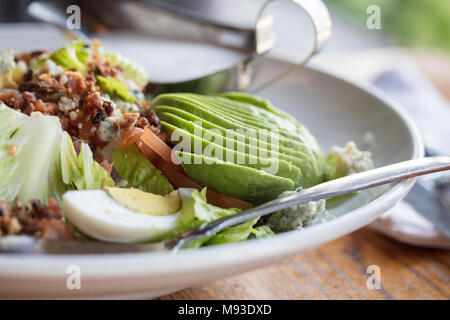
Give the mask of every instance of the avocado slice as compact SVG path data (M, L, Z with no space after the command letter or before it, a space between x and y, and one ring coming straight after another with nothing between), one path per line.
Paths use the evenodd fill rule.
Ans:
M233 150L243 152L250 154L258 154L258 156L263 158L278 157L297 165L300 169L303 158L307 159L307 156L299 152L293 151L295 156L292 155L287 152L282 153L278 150L273 149L267 142L246 136L237 134L232 138L225 135L219 130L223 136L223 141L226 147ZM169 132L168 139L176 145L177 141L171 141L171 127L165 127L166 123L178 128L182 128L192 134L203 136L210 136L215 133L211 130L206 129L202 126L200 126L195 122L186 120L174 114L166 112L162 112L161 115L161 126L167 128L163 131ZM218 129L212 129L217 132ZM252 138L247 140L246 138Z
M309 149L306 144L297 150L280 145L277 152L288 157L286 158L278 157L299 166L303 174L301 186L305 188L323 182L326 169L326 164L325 159L315 139L309 133L305 133L306 138L308 135L312 138ZM225 138L226 136L226 129L209 122L184 111L173 107L160 106L155 108L155 110L161 120L163 120L179 128L183 128L193 134L199 134L201 131L201 135L212 134L207 131L215 129L219 130ZM256 138L236 133L235 145L234 150L245 150L245 152L251 153L249 148L256 146L262 150L260 154L267 152L268 156L272 155L277 156L276 150L273 149L267 141L255 139ZM246 145L245 149L237 149L242 145L238 145L240 140ZM195 122L201 122L201 127L196 124Z
M288 120L266 111L255 107L250 112L248 104L236 101L231 101L222 97L196 96L195 98L191 98L192 95L186 94L184 99L189 98L190 102L196 103L200 106L227 118L230 118L237 123L243 123L247 126L259 129L277 129L287 137L295 140L302 141L302 137L296 134L301 124ZM255 112L255 109L259 109L259 112Z
M177 126L186 129L193 134L195 134L194 128L202 128L202 135L209 130L219 130L225 137L227 129L205 120L179 109L172 107L160 106L154 108L159 118ZM242 134L238 132L235 132L235 136L237 137L237 141L241 141L250 146L257 146L266 150L271 151L272 147L267 141L258 139L251 136ZM294 149L280 145L278 148L280 153L289 155L300 158L308 158L308 155ZM201 123L201 127L196 124L197 123ZM180 122L184 123L181 125L177 124ZM182 126L183 124L189 126L189 127ZM245 152L249 152L247 148Z
M272 105L269 101L247 93L241 92L228 92L217 95L223 97L224 97L232 101L244 102L259 108L265 110L269 111L271 113L290 120L296 122L297 120L289 114L278 109L272 106Z
M205 96L187 93L159 95L152 103L152 108L161 120L161 129L168 134L169 142L176 146L179 142L177 137L172 137L173 132L190 139L190 145L181 144L184 148L180 155L186 155L187 159L199 161L199 163L181 163L187 174L195 181L212 189L254 202L263 201L277 197L281 189L291 190L299 186L306 188L325 181L328 169L324 156L316 140L306 128L289 115L271 106L269 102L244 93L230 93L221 95ZM278 171L267 170L271 158L278 159ZM261 129L268 129L268 138L256 134ZM226 180L220 178L221 170L225 170ZM259 178L253 185L250 180L255 179L256 174ZM204 136L217 136L217 141ZM274 136L272 129L277 129L279 134ZM200 145L199 150L194 150L194 145ZM272 184L280 183L278 189ZM231 131L234 136L227 136ZM233 162L226 162L233 158Z
M207 103L214 102L215 107L223 112L227 112L229 116L234 118L236 117L258 123L262 121L270 125L279 127L284 128L288 128L292 131L297 130L297 126L301 126L299 124L275 115L271 114L267 111L258 108L244 103L226 100L225 98L219 97L202 97L206 104Z
M167 136L172 137L175 130L180 138L184 139L182 141L190 140L190 145L188 146L188 150L182 150L185 152L192 152L195 148L196 144L202 147L201 154L223 161L229 162L252 168L257 169L276 176L283 177L293 180L295 183L295 188L301 185L303 178L300 168L284 160L275 157L269 158L264 158L258 157L259 150L256 148L253 154L237 151L233 149L228 149L223 147L224 143L219 144L206 140L194 135L183 129L174 126L161 120L161 126L165 132L171 133ZM170 141L174 144L178 144L178 141Z
M225 135L225 129L230 129L235 131L240 130L241 132L252 131L255 133L257 132L258 128L251 127L244 124L239 124L232 120L227 119L221 115L210 113L212 112L205 111L200 108L192 107L194 108L189 107L185 104L181 104L182 107L177 106L177 104L173 104L175 105L170 107L163 105L154 106L153 109L159 116L159 112L164 111L169 111L175 113L173 109L168 110L167 108L172 108L180 110L195 117L200 120L195 121L202 121L204 126L205 122L206 121L213 124L213 126L217 127L222 128ZM308 149L304 143L297 141L284 137L281 133L278 135L273 134L271 131L267 131L268 135L267 138L271 140L276 139L278 140L279 145L287 148L291 148L294 150Z
M291 179L275 176L260 170L222 161L202 155L182 152L176 152L176 155L180 158L190 159L191 164L184 162L182 166L189 178L216 191L233 196L237 198L255 203L260 203L274 199L280 194L285 191L294 189L295 185Z
M278 138L280 144L287 146L300 147L298 144L303 142L299 135L294 134L287 131L282 128L274 126L271 127L261 123L252 124L243 122L242 120L234 119L225 113L219 111L212 106L200 103L202 102L187 95L181 94L164 94L157 97L153 102L153 106L164 105L168 105L179 108L183 110L199 117L210 121L229 129L252 129L256 130L263 129L277 129L279 134L276 138ZM270 136L275 137L270 130L268 132Z
M289 163L296 166L301 170L303 177L300 185L305 188L314 185L323 181L323 170L324 161L314 161L315 157L305 155L296 151L296 157L283 152L281 146L278 151L269 149L266 149L264 145L256 140L245 143L245 136L235 139L230 139L224 136L224 145L235 150L251 154L257 154L263 158L275 158L284 160ZM201 133L201 136L207 135L211 136L213 133L203 127L199 126L193 122L185 120L175 115L168 113L162 113L160 116L162 130L168 133L169 141L173 144L177 144L179 141L171 141L172 129L174 127L183 128L192 134L197 134ZM172 126L167 126L166 123L174 125Z

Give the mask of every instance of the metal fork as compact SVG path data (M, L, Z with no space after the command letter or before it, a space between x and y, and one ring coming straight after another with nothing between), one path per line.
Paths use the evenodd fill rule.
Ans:
M370 170L323 183L307 189L302 190L295 194L271 201L248 210L223 218L190 230L171 240L163 242L143 244L118 244L90 241L58 240L49 240L20 236L13 236L0 238L0 253L79 254L117 253L132 252L143 252L169 250L176 252L184 246L192 241L211 236L225 229L245 222L289 207L306 203L310 201L335 197L389 183L441 171L450 170L450 157L441 156L416 159L402 162Z

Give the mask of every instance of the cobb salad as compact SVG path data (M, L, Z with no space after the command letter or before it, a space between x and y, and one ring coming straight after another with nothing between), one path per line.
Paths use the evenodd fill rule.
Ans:
M189 93L167 93L154 96L150 86L146 87L147 75L145 68L119 54L105 51L97 40L88 45L75 40L57 51L36 51L15 55L11 49L0 50L0 236L23 234L50 239L91 239L114 242L144 242L170 239L192 228L238 212L303 188L373 167L370 152L360 151L352 141L342 148L336 146L325 156L316 140L307 128L266 100L249 94L234 92L207 96ZM191 244L190 247L228 243L269 236L275 233L299 229L327 218L325 201L321 200L274 213L270 217L252 220Z

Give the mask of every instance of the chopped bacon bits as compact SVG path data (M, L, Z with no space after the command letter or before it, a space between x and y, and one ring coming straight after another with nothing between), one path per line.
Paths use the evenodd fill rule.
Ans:
M105 170L106 171L110 174L111 174L113 167L113 163L108 162L110 161L104 160L100 163L101 165Z
M47 115L57 116L60 120L62 129L68 132L74 141L78 139L89 144L91 150L95 153L105 147L111 140L121 136L129 128L134 127L142 129L147 126L159 127L159 120L154 111L148 109L149 101L136 102L136 107L139 111L135 113L133 109L124 110L121 104L117 103L101 92L99 86L97 86L95 76L112 77L124 83L125 79L124 71L121 66L112 66L109 59L101 57L97 51L99 43L93 42L91 46L92 54L84 75L79 72L70 70L61 72L55 75L45 71L28 69L23 78L17 90L13 89L5 89L0 91L0 100L10 107L27 115L37 112ZM49 53L45 51L37 51L21 55L15 58L29 64L33 58L49 57Z
M47 205L42 205L39 201L35 200L30 201L30 207L25 206L19 198L15 198L14 205L8 202L0 200L0 229L1 235L6 235L23 234L50 239L72 239L76 237L73 229L62 221L62 215L60 207L55 199L50 199Z

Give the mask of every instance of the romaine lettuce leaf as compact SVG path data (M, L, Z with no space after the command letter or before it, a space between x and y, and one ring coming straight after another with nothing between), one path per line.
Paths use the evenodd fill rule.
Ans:
M268 225L261 225L257 227L252 229L251 233L257 238L259 239L269 237L275 235L275 234L272 230Z
M253 226L259 218L254 219L236 226L228 228L220 232L209 239L206 243L206 245L214 245L230 243L234 242L238 242L247 240L253 230Z
M0 105L0 121L1 125L0 134L0 199L11 201L18 195L24 202L30 199L36 199L46 202L51 197L55 197L60 191L65 189L62 182L57 177L59 162L61 131L59 120L55 117L40 116L28 117L4 105Z
M62 179L64 183L78 190L91 189L101 189L105 187L114 187L114 182L110 175L106 172L102 166L94 160L92 152L86 143L82 143L79 155L77 156L70 136L64 131L61 142L61 165Z
M85 46L84 41L72 41L62 48L54 52L49 58L65 69L75 69L80 72L84 73L91 54L91 48ZM118 53L108 52L99 47L97 51L99 56L104 58L109 59L111 66L121 66L124 72L125 79L133 80L141 85L145 85L148 80L148 74L145 68L137 62L124 57ZM38 68L46 59L33 59L32 62L34 69Z
M113 78L109 78L101 76L96 76L96 80L102 91L106 93L112 97L116 97L126 102L132 103L132 102L136 101L136 97L130 94L128 87L124 84Z
M179 191L182 202L182 206L179 212L178 222L179 227L172 231L170 235L165 239L169 239L177 236L189 229L200 226L205 223L211 222L239 212L239 209L225 209L217 207L207 203L206 196L206 187L200 192L194 189L180 188ZM187 244L182 248L197 248L203 245L210 245L230 243L247 240L251 233L257 233L253 226L258 220L258 218L239 225L225 229L217 234L197 240Z
M105 51L101 48L99 48L98 52L101 57L104 57L109 59L112 66L117 66L117 65L121 66L124 71L126 79L130 79L144 86L148 81L148 74L146 70L142 65L135 61L129 59L123 56L119 53L109 52Z
M106 171L97 163L93 160L92 153L87 145L84 145L78 158L73 148L72 141L68 135L62 131L58 117L40 115L29 117L0 103L0 200L12 201L17 195L25 202L31 199L37 199L46 204L50 197L59 198L66 191L72 189L100 188L113 185L113 181Z
M258 239L265 238L271 236L275 234L268 225L263 225L256 227L253 226L258 222L259 218L254 219L236 226L228 228L211 237L205 244L208 245L214 245L231 243L235 242L246 241L252 235Z
M89 59L90 52L89 48L84 48L84 41L72 41L62 48L54 52L49 58L55 62L66 70L75 69L83 74L85 72L87 63Z
M162 175L160 171L156 169L148 159L144 157L135 145L124 148L119 148L113 151L112 157L115 168L121 178L127 182L125 186L139 189L143 191L161 195L165 195L174 190L167 178Z

